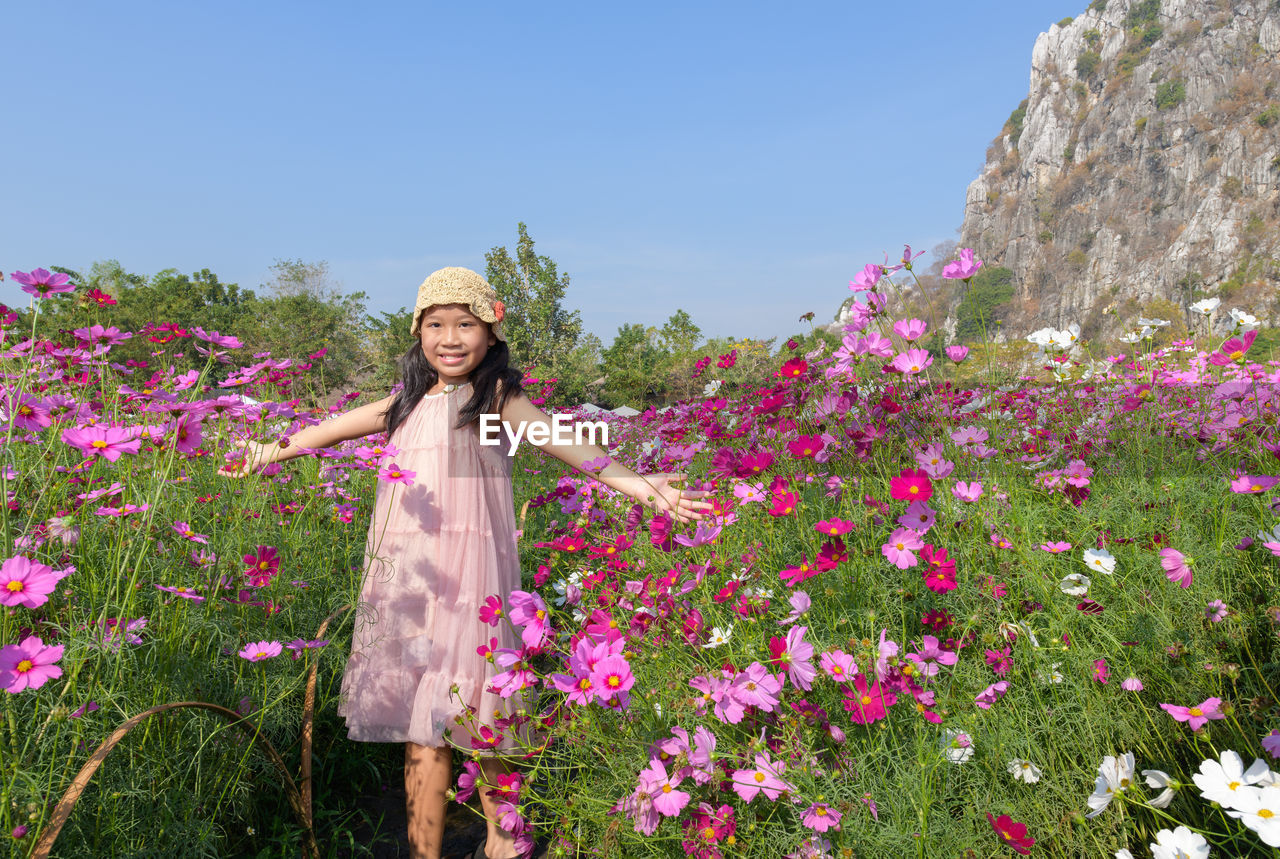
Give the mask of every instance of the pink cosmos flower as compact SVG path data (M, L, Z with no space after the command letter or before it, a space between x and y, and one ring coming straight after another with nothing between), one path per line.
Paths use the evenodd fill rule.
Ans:
M1161 702L1160 707L1170 714L1176 721L1187 722L1192 730L1198 730L1211 719L1216 720L1225 719L1225 714L1220 711L1221 698L1211 697L1200 704L1190 707L1184 707Z
M856 275L853 281L850 281L849 289L856 291L869 291L874 290L884 270L881 265L869 263L865 265L863 270Z
M816 832L825 832L831 829L840 829L841 812L825 803L819 802L813 802L802 814L802 824Z
M949 435L956 444L963 445L979 444L988 440L989 434L987 430L974 426L960 427Z
M850 683L859 672L853 657L838 648L828 652L822 652L818 666L837 683Z
M952 490L953 495L960 500L966 503L974 503L983 495L983 487L981 483L977 481L966 483L957 481Z
M970 350L967 346L961 345L954 345L946 348L945 352L948 358L957 364L963 362L968 355Z
M208 544L208 535L199 534L195 532L187 522L181 521L175 521L172 527L175 532L186 539L190 541L204 544Z
M1057 554L1072 550L1072 544L1064 542L1048 542L1039 546L1040 549L1050 553Z
M923 501L913 501L904 513L896 520L899 525L913 530L922 535L926 534L932 527L936 520L936 512Z
M16 429L36 431L49 427L53 419L48 403L22 391L6 391L0 399L0 414L7 422L11 419Z
M650 760L649 766L640 773L639 779L644 791L651 795L654 810L667 817L677 817L689 802L691 798L689 793L675 789L683 779L678 777L674 779L669 775L661 762L655 758Z
M10 693L17 693L25 690L38 688L51 679L56 679L62 675L62 669L56 664L63 655L64 645L46 646L39 637L29 636L16 645L11 645L0 648L0 687Z
M1280 729L1274 729L1267 735L1261 738L1261 742L1264 749L1267 752L1274 758L1280 758Z
M789 600L791 607L791 611L782 621L782 625L790 625L795 623L808 612L811 606L811 599L805 591L794 591Z
M984 263L980 260L976 260L972 249L965 248L959 251L960 259L947 263L943 270L942 277L949 279L959 279L968 280L974 276Z
M736 677L733 684L733 694L745 706L754 706L765 712L771 712L778 706L782 685L781 681L758 661L753 663Z
M251 662L262 661L279 655L283 649L283 645L277 641L264 641L248 643L237 655Z
M535 592L517 591L510 593L510 605L509 618L514 625L522 627L522 639L526 647L535 649L545 646L553 633L548 621L549 611L541 596Z
M770 800L776 800L784 792L794 792L795 788L781 778L781 774L785 769L783 762L773 762L766 753L757 753L755 757L755 766L734 771L732 775L733 787L743 802L750 802L757 794L762 793Z
M853 529L854 522L837 518L830 519L821 521L814 526L817 531L822 534L828 536L841 536Z
M975 705L982 709L988 709L1001 698L1005 695L1008 689L1009 685L1008 681L1001 680L989 686L977 695L975 699Z
M1183 589L1189 588L1192 583L1191 559L1186 558L1181 552L1171 548L1164 548L1159 551L1161 565L1171 583L1179 584Z
M930 544L925 544L920 551L927 565L921 571L926 587L936 593L944 593L957 588L956 568L954 560L948 558L946 548L936 549Z
M911 660L918 672L925 677L933 677L937 675L941 667L955 665L958 660L958 655L954 652L941 647L939 641L935 636L925 635L922 639L922 644L918 652L904 653L904 658Z
M771 663L785 671L791 682L800 689L808 691L817 672L811 660L814 654L813 645L803 640L807 627L799 626L790 628L785 639L772 637L770 643Z
M76 448L87 457L99 456L111 462L116 462L123 453L134 454L139 453L140 441L132 429L120 426L93 425L65 429L61 437L63 442Z
M1240 474L1230 482L1230 488L1232 492L1246 494L1259 494L1269 489L1280 482L1280 478L1261 475L1252 476L1245 474Z
M925 349L911 349L895 356L889 366L908 377L921 373L931 365L933 361L932 357Z
M597 697L603 704L628 691L634 686L635 678L628 661L622 655L613 655L600 660L594 667L591 676L591 680Z
M919 534L908 528L899 528L892 533L888 541L882 545L882 554L892 563L900 569L906 569L918 565L918 559L913 550L921 549L924 545Z
M1207 620L1213 623L1218 623L1225 619L1228 613L1228 608L1225 603L1220 600L1214 600L1209 602L1206 606L1205 612Z
M6 559L0 567L0 605L9 607L20 606L33 609L46 603L61 577L48 566L20 555Z
M1121 683L1121 688L1126 691L1134 692L1138 692L1142 691L1144 687L1140 679L1134 676L1130 676Z
M378 475L379 479L389 483L399 483L408 486L412 486L417 473L403 469L397 464L393 462L379 470Z
M76 287L69 283L71 277L64 273L52 273L43 268L37 268L29 272L16 271L11 273L10 277L21 286L22 291L38 298L44 298L54 294L75 292Z
M893 325L893 331L908 342L913 342L923 336L927 329L927 323L922 320L913 318L909 320L897 320Z
M1232 338L1223 343L1217 352L1213 353L1208 360L1209 364L1217 366L1224 366L1234 363L1243 363L1245 355L1249 350L1257 334L1257 330L1250 330L1244 334L1243 339Z
M192 588L173 586L163 586L158 584L154 586L161 591L171 593L182 598L188 599L194 602L203 602L205 598Z
M1105 658L1094 660L1094 666L1093 679L1101 684L1106 685L1110 674Z

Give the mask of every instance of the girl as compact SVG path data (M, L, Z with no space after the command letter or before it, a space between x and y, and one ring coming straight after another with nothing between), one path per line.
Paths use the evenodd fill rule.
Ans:
M406 742L405 777L410 844L413 857L440 857L446 794L452 782L452 744L466 748L478 725L493 726L509 703L487 690L495 668L476 651L496 633L501 647L520 648L519 638L505 622L496 631L479 621L479 608L488 595L507 596L521 585L511 481L512 460L505 430L494 444L481 444L478 421L483 414L497 415L512 432L544 425L535 438L549 437L552 421L522 393L520 373L511 367L501 324L506 310L489 284L476 272L451 266L431 274L419 288L410 333L419 339L400 360L404 388L397 394L358 408L272 444L240 442L246 462L219 473L242 477L258 467L384 431L395 448L394 471L414 474L410 484L379 480L368 538L365 573L339 708L354 741ZM615 461L598 474L600 481L650 507L667 510L680 521L697 521L711 505L697 498L707 495L670 486L684 475L660 474L644 478ZM496 825L496 801L481 789L488 837L473 855L501 859L519 855L511 835ZM595 444L538 445L574 468L607 455ZM486 783L493 785L505 771L497 757L481 760ZM498 748L510 748L513 738L505 737Z

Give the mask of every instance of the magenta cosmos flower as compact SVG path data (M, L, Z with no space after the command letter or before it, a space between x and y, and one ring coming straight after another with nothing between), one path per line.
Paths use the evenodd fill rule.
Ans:
M42 268L37 268L29 272L14 271L10 277L16 282L20 284L23 291L35 297L42 298L53 294L74 292L76 287L69 283L71 277L64 273L52 273Z
M237 655L251 662L262 661L279 655L283 649L283 645L277 641L264 641L248 643Z
M397 464L393 462L379 471L378 475L381 480L391 483L399 483L409 486L413 484L416 472L410 471L403 469Z
M65 429L62 435L62 441L78 449L87 457L99 456L114 463L123 453L134 454L139 453L140 441L132 429L120 426L108 426L94 425Z
M17 556L5 560L0 567L0 605L11 607L22 605L27 608L36 608L46 603L61 577L49 567L39 562L35 562L24 556Z
M846 690L843 705L844 709L849 713L851 721L856 724L870 724L886 717L888 708L896 702L896 694L882 689L878 681L872 682L869 686L865 675L859 674L854 681L855 690Z
M244 573L252 587L262 587L268 584L279 572L280 559L277 551L274 547L266 546L258 546L255 554L247 554L243 556L243 560L247 567Z
M1210 720L1220 720L1225 718L1225 714L1220 711L1221 698L1212 697L1207 699L1198 705L1187 707L1161 703L1160 707L1170 714L1174 719L1180 722L1187 722L1191 730L1198 730Z
M825 832L831 829L840 829L841 812L825 803L819 802L813 802L802 814L802 824L815 832Z
M933 493L932 483L924 470L911 470L903 469L899 476L890 480L890 496L896 500L916 501L928 501Z
M0 648L0 687L10 693L17 693L25 690L38 688L46 682L62 676L62 670L56 663L62 658L64 645L46 646L39 637L29 636L16 645L11 645Z
M960 259L949 262L944 268L942 276L948 279L959 279L968 280L976 274L983 264L981 260L976 260L972 249L965 248L960 250Z

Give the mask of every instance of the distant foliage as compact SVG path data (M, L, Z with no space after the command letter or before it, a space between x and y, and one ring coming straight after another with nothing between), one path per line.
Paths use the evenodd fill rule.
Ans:
M1005 127L1010 136L1011 142L1016 146L1022 132L1029 101L1028 99L1023 99L1019 105L1011 114L1006 122Z
M1068 16L1057 22L1057 26L1061 27L1065 27L1069 25L1073 22L1074 18L1072 16Z
M976 342L984 339L983 328L985 323L988 337L993 337L996 331L995 321L1000 311L1014 297L1013 271L1004 267L983 267L973 279L957 311L958 322L955 335L957 342Z
M1160 0L1141 0L1132 4L1126 16L1125 23L1126 29L1143 28L1156 22L1160 9Z
M1275 124L1280 117L1280 106L1275 104L1271 104L1256 116L1256 121L1258 125L1264 128L1268 128Z

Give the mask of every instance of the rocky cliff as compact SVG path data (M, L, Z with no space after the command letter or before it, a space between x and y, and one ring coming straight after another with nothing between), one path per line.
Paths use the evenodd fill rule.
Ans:
M1238 305L1273 323L1280 314L1280 29L1280 0L1095 0L1083 14L1050 27L1033 45L1029 94L990 147L983 172L968 188L959 246L975 248L988 265L1010 268L1017 293L1004 311L1006 333L1079 322L1086 338L1114 336L1140 313L1182 315L1193 300L1216 295L1224 301L1212 324L1218 332L1230 327L1227 308Z

